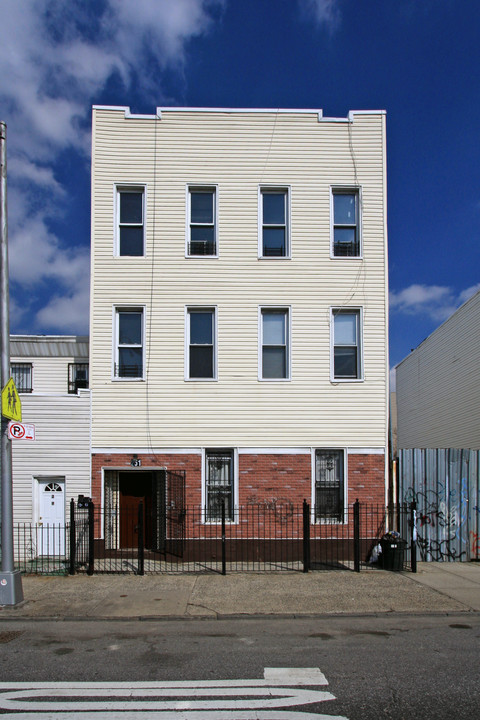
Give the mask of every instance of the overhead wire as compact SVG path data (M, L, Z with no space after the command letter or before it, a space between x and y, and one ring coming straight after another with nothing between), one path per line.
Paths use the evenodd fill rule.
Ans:
M154 142L153 155L153 188L151 205L152 229L150 287L150 306L148 312L148 338L146 364L146 377L145 388L146 396L145 400L146 404L146 427L147 447L151 452L153 461L157 464L158 460L155 452L152 440L150 398L150 374L151 364L154 304L154 284L156 264L156 246L157 242L156 235L157 191L157 156L159 116L157 114L154 121L154 131L153 138Z

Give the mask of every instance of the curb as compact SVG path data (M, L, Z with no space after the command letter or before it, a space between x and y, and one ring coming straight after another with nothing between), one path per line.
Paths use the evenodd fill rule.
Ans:
M392 611L364 613L323 613L297 614L293 613L277 614L261 614L247 615L238 613L204 616L175 615L153 616L54 616L40 616L0 617L0 622L118 622L149 622L184 621L194 622L244 620L298 620L307 619L312 620L316 619L369 618L402 617L454 617L459 616L480 617L480 611L470 610L452 610L450 611Z

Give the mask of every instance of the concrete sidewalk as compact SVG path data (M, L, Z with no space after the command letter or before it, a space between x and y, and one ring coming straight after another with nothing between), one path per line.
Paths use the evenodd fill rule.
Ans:
M322 571L305 574L288 572L278 573L213 575L97 575L90 577L83 575L60 577L27 576L23 578L24 602L14 607L0 607L0 619L135 619L158 618L219 618L229 616L291 616L335 614L426 613L480 612L480 563L419 563L417 573L370 570L357 573L346 571Z

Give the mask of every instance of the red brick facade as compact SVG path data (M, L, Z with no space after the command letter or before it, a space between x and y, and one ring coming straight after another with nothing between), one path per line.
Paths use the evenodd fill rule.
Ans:
M311 503L312 491L311 454L244 454L240 453L238 457L238 501L241 506L250 504L275 501L280 502L291 502L295 505L300 505L304 499ZM362 503L383 505L385 500L385 459L383 454L349 454L347 458L347 489L349 505L357 499ZM141 454L137 456L141 463L141 470L147 470L154 467L165 467L171 471L186 471L186 496L188 505L200 505L202 500L201 488L202 468L202 457L198 454ZM102 468L106 470L110 468L131 470L132 452L122 454L92 454L92 497L96 506L101 508Z

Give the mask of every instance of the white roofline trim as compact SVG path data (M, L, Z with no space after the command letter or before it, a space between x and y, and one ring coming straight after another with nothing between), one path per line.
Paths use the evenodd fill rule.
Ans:
M115 106L93 105L91 110L114 111L121 112L123 111L126 119L161 119L161 114L152 115L154 114L133 114L128 106Z
M188 112L193 113L197 112L224 113L256 113L289 114L313 114L317 115L318 122L353 122L355 115L386 115L386 110L350 110L346 118L340 117L323 117L323 109L289 108L256 108L202 107L156 107L156 114L132 114L128 106L115 106L93 105L92 109L95 110L124 112L126 119L162 119L162 113L167 112Z

